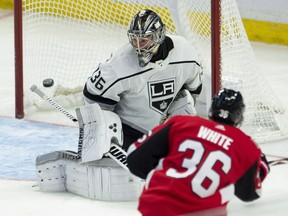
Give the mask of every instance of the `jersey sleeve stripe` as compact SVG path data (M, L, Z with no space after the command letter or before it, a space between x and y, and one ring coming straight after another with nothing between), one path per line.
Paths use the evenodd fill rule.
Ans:
M97 102L98 102L110 105L116 105L117 103L118 102L111 99L107 98L97 95L91 94L88 90L86 84L83 91L84 96L90 100Z

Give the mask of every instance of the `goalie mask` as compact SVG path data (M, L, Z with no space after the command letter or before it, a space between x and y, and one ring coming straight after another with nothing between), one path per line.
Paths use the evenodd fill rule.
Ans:
M213 120L217 122L235 126L235 127L240 126L244 119L243 114L245 109L245 105L241 93L233 90L228 89L224 89L220 91L217 95L213 97L211 106L208 115L209 119Z
M160 44L164 41L165 37L166 28L161 19L156 13L150 10L144 9L137 13L134 17L130 24L129 30L127 32L128 37L129 41L132 45L137 55L139 60L139 66L144 67L149 63L153 56L153 55L157 53Z

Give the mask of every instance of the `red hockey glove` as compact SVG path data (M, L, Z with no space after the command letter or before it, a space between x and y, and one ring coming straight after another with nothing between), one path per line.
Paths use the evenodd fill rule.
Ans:
M265 155L262 152L261 157L260 163L260 167L259 176L262 183L267 176L270 171L270 168L267 160Z

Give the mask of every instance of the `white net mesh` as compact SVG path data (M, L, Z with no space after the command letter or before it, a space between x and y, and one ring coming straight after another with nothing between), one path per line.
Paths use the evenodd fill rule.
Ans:
M128 41L126 34L129 22L138 11L144 8L152 9L158 13L167 27L169 34L179 34L185 37L196 46L203 59L203 64L206 76L210 76L211 64L211 12L211 0L117 0L22 0L23 7L24 63L25 113L30 112L41 107L38 96L32 94L29 90L30 86L34 84L41 86L44 78L53 78L56 84L52 90L48 91L49 96L54 96L57 101L64 106L81 106L81 91L86 80L97 67L99 63L108 59L111 53ZM233 88L242 92L246 105L245 119L242 129L259 142L284 138L288 133L287 113L259 71L257 67L253 51L247 38L235 0L222 0L221 23L221 74L222 86ZM74 95L71 100L68 95ZM68 102L64 101L66 96Z

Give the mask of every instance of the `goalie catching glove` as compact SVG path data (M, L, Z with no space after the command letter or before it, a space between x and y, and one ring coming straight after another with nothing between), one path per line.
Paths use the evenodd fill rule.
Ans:
M161 118L160 124L164 123L166 120L173 116L178 115L197 115L197 113L195 107L194 99L193 98L188 90L184 89L185 90L181 90L176 96L174 100L169 107L166 115Z

